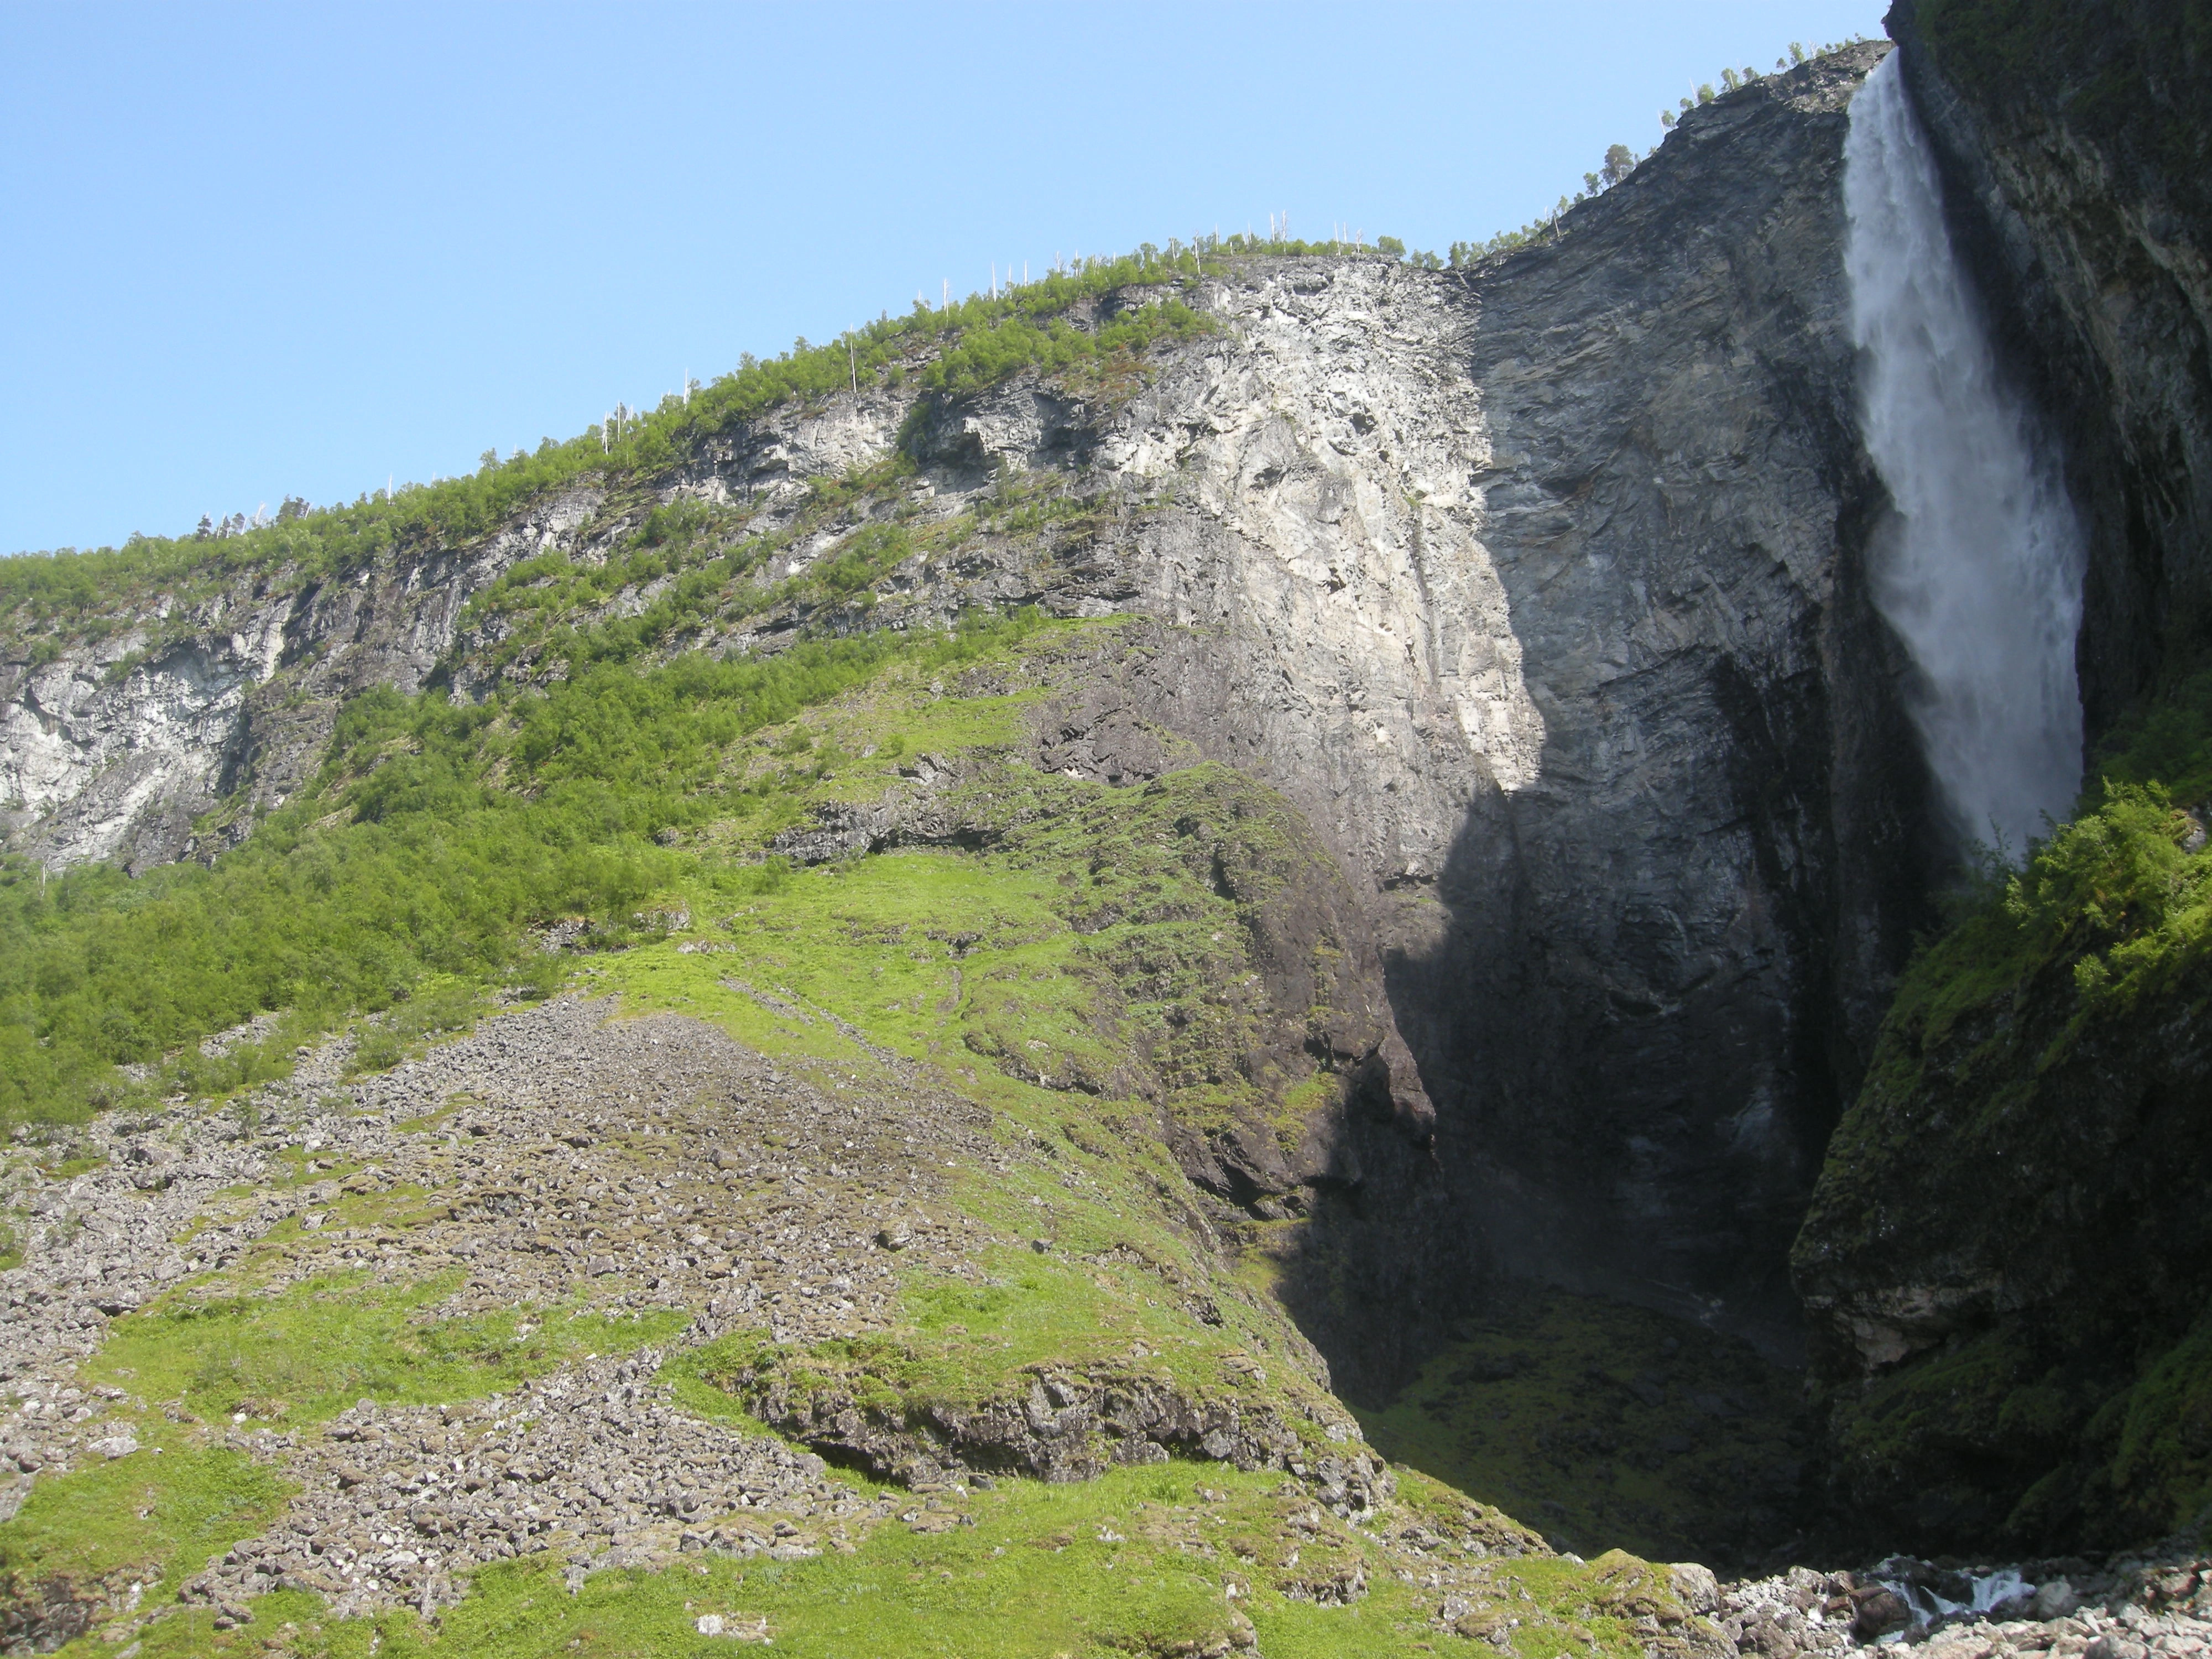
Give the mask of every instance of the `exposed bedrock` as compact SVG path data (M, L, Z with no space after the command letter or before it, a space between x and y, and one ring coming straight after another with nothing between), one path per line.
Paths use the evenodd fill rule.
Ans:
M252 809L278 805L319 764L340 704L373 685L419 690L453 643L455 623L471 594L517 558L559 542L596 510L597 491L580 488L544 498L495 535L464 549L410 549L363 561L359 568L307 580L290 572L247 572L183 596L160 595L142 611L121 609L106 619L112 630L42 664L0 664L0 792L9 846L54 866L112 859L135 873L189 856L210 856L251 833ZM194 823L215 812L214 828Z
M1734 1326L1778 1354L1793 1348L1796 1312L1782 1265L1831 1127L1861 1073L1899 954L1919 915L1926 860L1925 778L1898 701L1898 650L1868 598L1863 553L1884 500L1859 447L1841 251L1840 152L1848 99L1883 48L1869 46L1686 118L1659 156L1597 204L1581 234L1516 260L1480 289L1469 358L1496 453L1482 534L1507 593L1544 744L1526 781L1478 794L1432 890L1400 888L1397 1006L1464 1161L1509 1263Z
M1863 47L1697 112L1628 182L1567 217L1559 240L1468 278L1352 259L1268 264L1210 293L1224 335L1172 361L1130 405L1092 416L1016 388L933 416L928 458L949 468L1088 453L1119 506L1095 545L1031 580L1061 611L1142 610L1163 624L1105 653L1046 764L1133 780L1165 763L1156 729L1263 775L1315 824L1366 896L1387 958L1394 1012L1437 1109L1435 1142L1411 1161L1379 1149L1365 1181L1324 1193L1312 1237L1327 1266L1291 1283L1343 1387L1358 1397L1391 1387L1492 1268L1540 1275L1728 1322L1789 1354L1797 1317L1783 1265L1830 1128L1861 1070L1927 869L1924 776L1899 702L1895 644L1867 602L1861 550L1883 498L1858 445L1841 253L1840 155L1846 100L1882 48Z
M1962 1013L1924 1031L1899 1018L1891 1048L1839 1131L1795 1255L1812 1328L1813 1370L1830 1437L1836 1511L1887 1548L2105 1547L2150 1539L2198 1514L2206 1477L2212 1361L2201 1321L2212 1299L2212 1245L2203 1221L2212 1150L2204 1109L2212 1070L2201 1030L2208 978L2202 955L2178 950L2158 985L2117 1012L2088 1008L2066 959L1959 994ZM2022 13L2003 22L1966 5L1899 0L1889 20L1922 122L1940 153L1954 241L1971 258L2008 362L2063 440L2090 549L2079 661L2091 750L2129 704L2203 661L2212 586L2212 221L2204 183L2208 60L2190 49L2185 8L2165 0Z
M1481 1262L1718 1318L1788 1353L1796 1322L1783 1261L1840 1101L1854 1085L1922 892L1924 779L1898 702L1895 646L1867 602L1860 552L1881 497L1856 440L1841 253L1840 151L1845 101L1881 48L1866 47L1698 112L1626 184L1569 217L1559 239L1474 279L1341 262L1226 285L1217 303L1237 341L1170 370L1097 446L1123 476L1191 480L1173 507L1133 524L1120 558L1135 605L1188 630L1129 670L1131 703L1221 757L1258 769L1310 817L1372 897L1398 1021L1438 1111L1432 1158L1401 1188L1370 1183L1316 1218L1320 1237L1349 1227L1379 1316L1312 1308L1340 1383L1358 1396L1389 1387L1472 1287L1439 1279Z
M1310 1190L1309 1248L1285 1282L1348 1393L1372 1397L1402 1379L1498 1268L1717 1319L1786 1355L1797 1329L1783 1261L1839 1103L1856 1085L1895 963L1921 913L1926 785L1897 692L1901 665L1867 597L1862 551L1882 496L1856 440L1839 178L1846 102L1884 46L1836 52L1692 112L1628 180L1561 218L1556 238L1465 275L1361 257L1251 261L1190 295L1219 326L1158 354L1133 392L1019 379L964 402L863 389L733 428L658 489L760 505L774 524L806 479L880 459L902 438L922 466L917 510L950 515L1003 470L1042 472L1085 498L1085 533L909 560L879 583L874 623L927 621L977 604L1036 603L1065 616L1134 613L1036 742L1040 764L1133 784L1204 757L1255 774L1301 814L1346 882L1346 1007L1373 1007L1380 1024L1333 1063L1351 1084L1311 1147L1212 1145L1212 1179L1261 1207L1285 1181ZM137 618L108 642L0 683L6 789L24 804L16 840L57 863L122 854L136 866L208 849L189 823L212 806L234 836L308 771L342 696L365 685L488 683L466 599L522 556L556 546L589 557L634 526L633 503L574 492L465 547L385 553L351 579L202 593L200 615ZM685 648L770 649L808 615L790 605ZM167 640L225 641L206 688L183 694ZM779 580L836 540L780 552Z

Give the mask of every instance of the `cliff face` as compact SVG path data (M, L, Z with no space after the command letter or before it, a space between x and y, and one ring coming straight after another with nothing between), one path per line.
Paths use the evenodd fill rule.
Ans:
M500 534L469 550L425 549L339 577L305 584L264 573L214 580L157 599L142 612L114 616L105 638L45 660L0 664L0 788L8 801L9 845L54 866L114 859L133 872L186 857L210 857L251 833L252 813L280 804L316 766L343 700L374 685L416 691L453 644L455 623L470 595L519 557L562 543L598 506L593 491L580 490L544 503Z
M2080 665L2088 729L2099 732L2151 686L2167 647L2203 633L2212 601L2212 203L2204 187L2212 146L2203 112L2212 99L2212 41L2189 8L2169 0L2128 0L2094 6L2034 5L2005 10L1971 0L1897 0L1888 19L1923 124L1938 149L1956 241L1972 263L2014 368L2034 391L2063 441L2071 485L2093 547Z
M879 462L902 439L922 469L904 510L949 516L1022 477L1058 478L1082 496L1075 529L901 564L875 585L870 627L1028 602L1066 617L1123 616L1036 727L1039 769L1132 785L1205 759L1249 771L1294 807L1343 872L1352 912L1286 921L1299 955L1317 927L1352 964L1333 1003L1376 1011L1332 1062L1367 1078L1304 1131L1254 1123L1180 1141L1187 1170L1258 1212L1310 1217L1286 1289L1354 1394L1389 1387L1498 1267L1721 1320L1787 1353L1796 1322L1781 1267L1824 1140L1860 1069L1918 897L1923 783L1894 690L1899 665L1866 599L1860 552L1879 496L1855 431L1838 189L1845 104L1881 46L1834 54L1692 112L1629 180L1563 218L1557 238L1463 276L1359 258L1254 260L1200 287L1212 334L1155 355L1139 386L1086 388L1024 376L967 400L863 389L738 428L647 489L575 489L473 545L403 552L341 581L217 581L1 686L18 845L52 861L204 856L308 775L341 699L367 685L484 687L502 624L463 615L467 600L521 558L548 548L596 557L661 501L748 505L753 531L794 524L809 481ZM794 600L679 648L761 653L860 616ZM851 814L808 833L850 851L891 831ZM780 550L768 578L801 573L837 538L828 532Z
M1138 399L1103 423L1017 390L938 419L938 457L1035 462L1048 445L1093 457L1122 514L1065 579L1089 584L1062 606L1133 609L1170 626L1112 662L1046 761L1113 774L1155 765L1138 730L1157 726L1261 775L1304 812L1351 871L1389 959L1391 1001L1436 1110L1434 1145L1419 1168L1325 1194L1314 1224L1336 1292L1307 1307L1343 1387L1370 1395L1400 1377L1487 1267L1536 1274L1723 1321L1789 1352L1796 1316L1782 1265L1826 1134L1863 1060L1917 902L1923 781L1895 696L1894 647L1865 601L1859 550L1878 493L1859 451L1839 252L1842 112L1879 47L1827 60L1695 114L1630 181L1569 217L1559 239L1467 279L1354 261L1257 271L1209 295L1230 342L1168 365Z
M1472 1174L1521 1261L1681 1311L1723 1307L1730 1323L1783 1345L1796 1314L1778 1267L1839 1103L1855 1085L1899 949L1916 915L1923 781L1896 701L1894 647L1866 600L1861 550L1881 496L1859 451L1841 250L1840 151L1848 98L1881 48L1864 47L1687 117L1659 158L1607 198L1583 236L1516 260L1480 296L1481 326L1470 355L1501 470L1486 491L1485 535L1508 593L1545 744L1534 771L1477 802L1433 890L1401 907L1401 1009L1442 1097L1468 1116Z
M2012 894L1916 969L1884 1038L1876 1073L1838 1131L1794 1260L1813 1328L1813 1364L1832 1438L1838 1510L1887 1547L2075 1547L2133 1542L2190 1520L2204 1498L2212 1372L2198 1322L2212 1293L2202 1200L2212 1168L2203 1105L2212 1075L2198 1024L2212 978L2190 913L2203 835L2164 801L2108 800ZM1940 153L1955 240L1973 258L2002 342L2063 441L2092 553L2079 659L2097 777L2160 783L2175 806L2202 815L2203 692L2188 678L2203 647L2212 511L2212 288L2206 284L2206 40L2179 5L1996 9L1923 0L1891 13L1914 99ZM2147 964L2121 993L2105 994L2106 963ZM2124 902L2124 864L2149 884Z

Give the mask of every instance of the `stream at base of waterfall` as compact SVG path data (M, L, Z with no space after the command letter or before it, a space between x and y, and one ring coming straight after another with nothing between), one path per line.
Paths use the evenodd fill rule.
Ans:
M2212 1654L2212 1560L2194 1540L2176 1540L2172 1546L2114 1557L2100 1565L2076 1557L1996 1566L1893 1557L1863 1571L1822 1573L1798 1566L1777 1576L1723 1586L1716 1618L1742 1652L1774 1659L1887 1646L1911 1647L1924 1659L2014 1659L2014 1656L2049 1655L2051 1659L2133 1659Z

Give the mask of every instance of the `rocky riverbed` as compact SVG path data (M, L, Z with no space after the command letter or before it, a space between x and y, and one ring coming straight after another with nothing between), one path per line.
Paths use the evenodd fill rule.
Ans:
M2069 1659L2145 1659L2150 1655L2212 1653L2212 1562L2192 1540L2177 1540L2158 1549L2118 1556L2100 1565L2077 1558L1992 1567L1893 1558L1858 1571L1823 1573L1800 1567L1778 1576L1725 1586L1717 1619L1741 1651L1778 1659L1870 1647L1907 1647L1934 1659L2010 1659L2010 1656L2046 1653Z

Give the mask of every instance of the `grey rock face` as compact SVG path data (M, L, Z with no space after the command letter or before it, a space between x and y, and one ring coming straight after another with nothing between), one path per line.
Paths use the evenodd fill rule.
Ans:
M8 844L54 867L112 858L136 873L156 865L216 852L250 833L252 810L278 805L314 769L343 698L374 685L416 691L453 642L455 624L469 598L519 557L572 542L598 509L597 492L574 489L535 503L523 517L466 552L431 550L393 555L356 573L312 581L246 573L181 600L167 596L100 644L66 653L45 667L0 665L0 798L10 802ZM221 805L234 809L228 823L202 842L193 821Z
M2159 4L2113 9L2080 32L2080 47L2027 53L2025 73L2002 79L1949 79L1922 36L1912 0L1897 0L1889 18L1918 112L1938 151L1955 239L1972 261L2015 371L2037 394L2067 453L2071 492L2086 520L2091 550L2080 659L2085 712L2094 736L2148 688L2166 651L2201 630L2212 598L2212 219L2201 156L2172 154L2172 145L2201 146L2207 85L2199 54L2175 50L2183 9Z
M1392 953L1396 1016L1440 1110L1437 1155L1463 1214L1508 1265L1731 1320L1786 1350L1795 1313L1781 1265L1829 1126L1854 1080L1916 908L1923 781L1894 695L1900 664L1865 599L1860 548L1881 495L1858 450L1841 258L1840 146L1847 101L1880 46L1814 64L1698 112L1629 182L1567 217L1560 240L1464 277L1351 259L1267 267L1211 295L1226 337L1174 362L1097 436L1094 452L1125 506L1069 608L1141 609L1172 632L1121 662L1060 753L1108 774L1156 764L1138 727L1151 721L1268 779L1318 827L1366 892ZM971 429L1021 424L983 410Z
M1784 1345L1795 1315L1781 1264L1834 1115L1855 1084L1914 911L1923 778L1894 697L1899 665L1864 595L1863 536L1881 496L1859 451L1841 262L1840 149L1849 96L1883 48L1870 46L1760 84L1686 118L1659 156L1597 203L1559 246L1519 256L1476 289L1480 325L1469 354L1497 459L1485 483L1482 534L1504 589L1544 745L1530 774L1475 799L1434 888L1403 888L1400 1011L1443 1109L1467 1114L1477 1175L1525 1259L1686 1312L1712 1298L1747 1333Z
M1064 616L1141 614L1037 742L1042 764L1129 783L1202 757L1255 771L1297 807L1340 865L1388 963L1397 1030L1377 1050L1382 1095L1435 1101L1434 1146L1347 1206L1407 1217L1366 1302L1389 1309L1392 1340L1336 1358L1355 1393L1396 1375L1490 1261L1729 1320L1787 1347L1792 1309L1781 1265L1840 1091L1850 1088L1914 908L1922 780L1893 690L1899 666L1864 597L1858 550L1879 494L1856 442L1840 257L1839 153L1847 99L1882 47L1828 57L1697 111L1627 182L1565 217L1558 240L1462 275L1356 258L1258 262L1205 287L1217 331L1161 355L1127 400L1023 379L957 404L867 389L730 431L660 489L787 510L806 477L882 459L903 429L924 469L914 502L949 516L1006 468L1054 474L1086 502L1083 537L908 562L881 584L874 623L926 623L976 604L1039 603ZM1 686L10 775L39 775L25 842L56 864L132 847L135 864L193 850L179 827L201 802L273 802L307 773L341 696L371 683L414 690L437 669L465 693L486 683L454 621L469 594L539 547L600 545L623 523L585 495L550 503L477 546L398 560L345 584L210 602L208 623L241 633L284 690L196 693L174 741L113 690L78 691L67 732L39 722L95 665ZM787 609L700 648L773 649L805 616ZM860 810L799 855L873 842L883 830ZM137 738L147 782L96 786L100 764ZM820 550L800 547L765 574L785 576Z
M125 635L79 659L64 659L21 674L0 714L0 787L21 817L37 820L31 838L58 862L117 857L135 868L177 857L194 817L215 805L236 762L249 690L274 670L282 655L281 617L264 610L240 619L244 626L228 634L187 641L132 666L126 657L144 632Z

